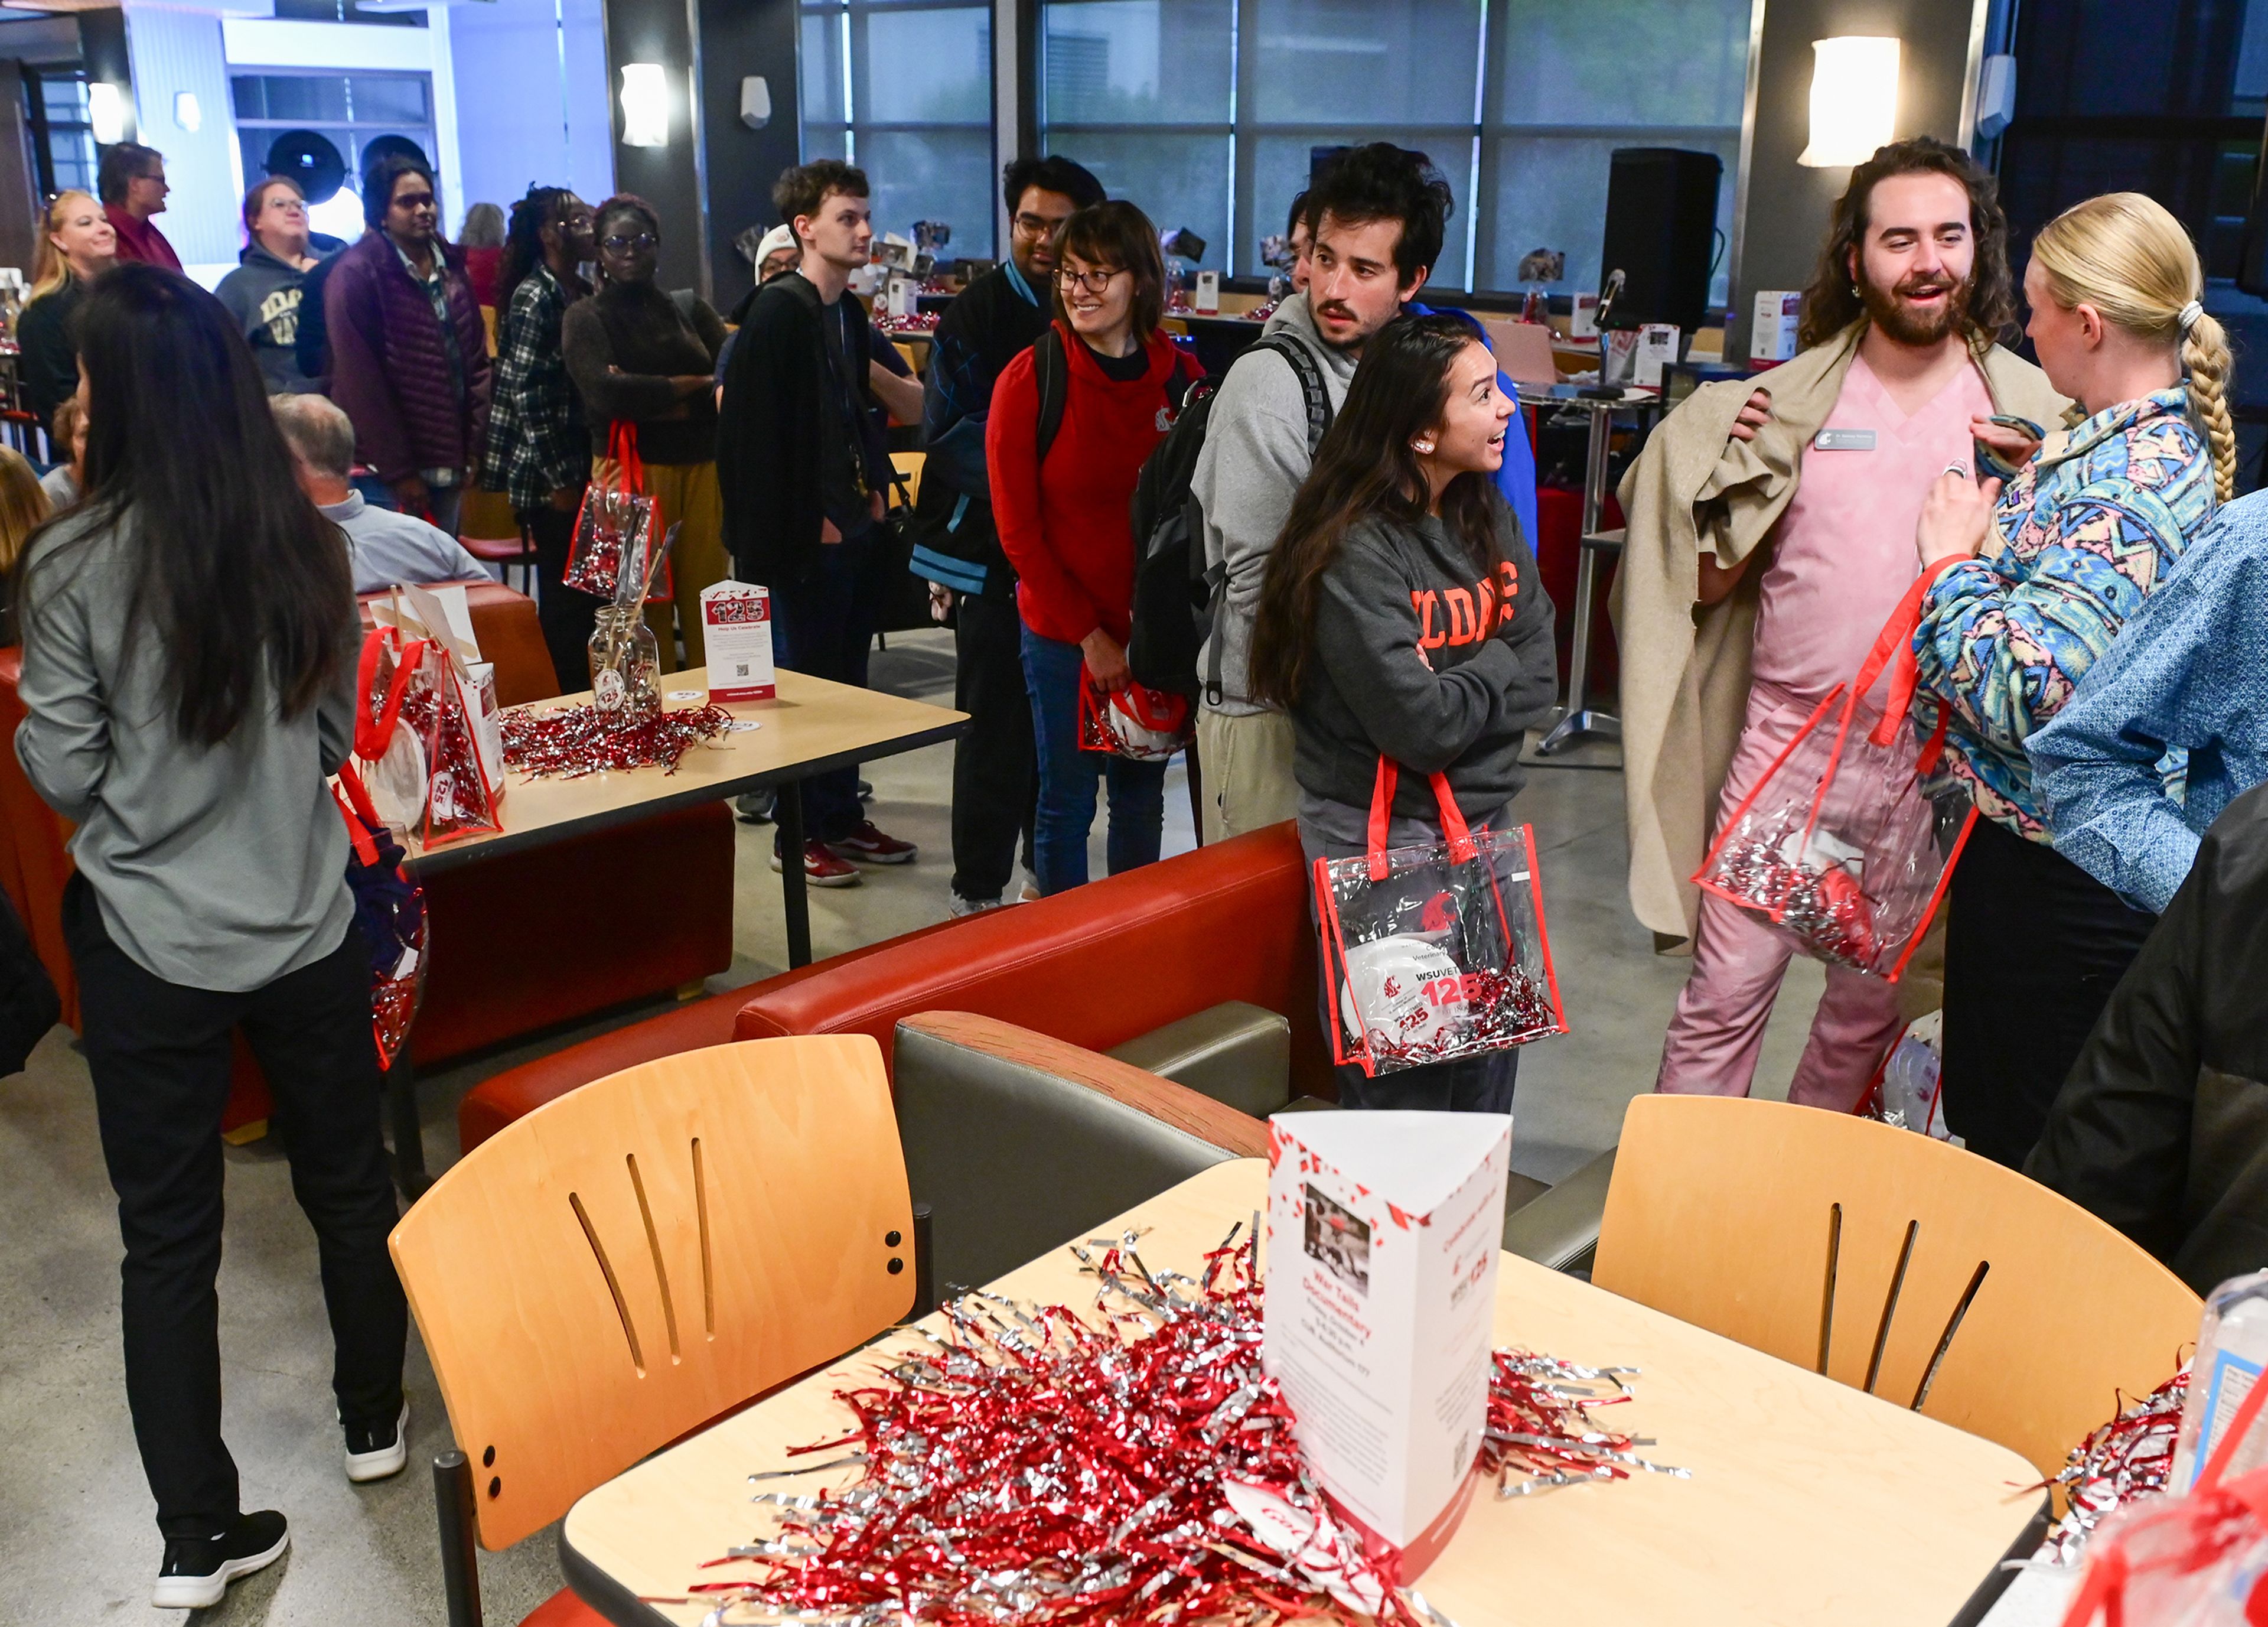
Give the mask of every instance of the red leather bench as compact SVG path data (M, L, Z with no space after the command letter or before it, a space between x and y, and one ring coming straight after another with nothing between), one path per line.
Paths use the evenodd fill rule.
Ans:
M412 1039L413 1057L422 1066L704 978L731 964L734 821L721 801L441 872L425 882L432 948L423 1004ZM63 998L65 1022L78 1027L77 990L60 929L60 897L72 868L64 846L70 828L40 802L17 765L11 742L24 713L17 693L21 652L0 650L0 875ZM499 700L506 706L551 698L560 692L532 600L497 584L469 587L468 606L482 655L496 665ZM239 1046L236 1087L223 1128L232 1130L268 1117L267 1087Z
M1291 1023L1293 1093L1336 1097L1325 1038L1318 1027L1314 938L1307 915L1308 876L1293 825L1285 823L1039 901L942 923L659 1015L512 1069L472 1088L459 1105L460 1139L467 1150L518 1118L582 1084L658 1056L729 1041L787 1034L859 1032L874 1035L889 1061L897 1023L916 1013L946 1009L995 1017L1099 1052L1228 1000L1280 1011Z

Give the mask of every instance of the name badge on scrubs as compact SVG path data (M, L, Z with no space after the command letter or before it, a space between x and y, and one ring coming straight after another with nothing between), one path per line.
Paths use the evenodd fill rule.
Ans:
M1871 429L1845 428L1823 428L1817 433L1812 444L1814 449L1820 451L1871 451L1876 447L1876 432Z

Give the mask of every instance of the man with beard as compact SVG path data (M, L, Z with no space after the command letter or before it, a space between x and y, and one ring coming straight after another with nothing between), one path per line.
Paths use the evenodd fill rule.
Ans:
M2014 317L2004 221L1992 178L1961 150L1924 137L1885 146L1854 171L1805 301L1800 353L1762 380L1707 386L1663 423L1622 484L1628 540L1616 590L1633 908L1661 938L1693 940L1694 965L1668 1028L1657 1089L1666 1091L1745 1095L1792 946L1759 917L1692 885L1711 835L1754 791L1830 690L1851 679L1916 573L1915 525L1933 479L1951 468L1970 472L1977 440L2013 465L2029 460L2036 442L1992 418L2058 424L2066 405L2036 368L1992 342ZM1895 985L1833 965L1788 1098L1846 1113L1856 1108L1903 1024ZM1838 799L1918 795L1909 786L1867 783L1855 758L1837 775Z

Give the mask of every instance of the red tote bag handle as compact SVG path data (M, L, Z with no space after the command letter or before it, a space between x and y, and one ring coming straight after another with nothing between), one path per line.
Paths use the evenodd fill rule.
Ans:
M409 683L422 662L427 640L412 640L402 647L379 715L373 719L368 713L368 698L376 672L378 657L387 634L385 629L375 629L367 634L358 662L354 754L366 760L376 761L390 743Z
M1368 827L1367 858L1370 880L1381 884L1389 872L1386 855L1392 807L1400 769L1395 759L1381 755ZM1441 828L1454 862L1468 862L1476 855L1468 825L1452 795L1445 774L1437 773L1428 776L1440 817Z
M1913 636L1919 625L1923 601L1940 576L1967 556L1950 556L1920 573L1902 598L1860 669L1851 699L1852 707L1887 667L1890 674L1884 714L1871 736L1875 745L1889 746L1909 714L1918 684L1918 666L1912 649ZM1930 773L1942 751L1951 709L1940 704L1938 722L1917 764L1919 773Z

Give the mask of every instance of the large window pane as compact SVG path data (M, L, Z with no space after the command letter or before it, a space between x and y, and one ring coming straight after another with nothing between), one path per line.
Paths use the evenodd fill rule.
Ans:
M1240 20L1248 48L1256 50L1250 117L1260 122L1322 122L1349 129L1382 124L1471 123L1479 56L1480 0L1245 0Z
M953 240L942 253L946 257L990 255L997 201L992 178L990 129L949 129L861 131L857 152L872 189L873 217L876 232L893 231L909 239L915 220L944 221L953 228Z
M1043 124L1225 123L1230 115L1233 0L1092 0L1078 4L1057 2L1042 10L1042 118Z
M869 90L857 116L863 122L971 122L989 125L991 104L991 50L989 14L982 8L870 14L865 19Z
M1491 99L1492 117L1506 124L1591 125L1716 125L1737 129L1742 121L1751 11L1749 0L1588 0L1576 7L1559 0L1499 0L1506 27L1499 47L1500 82Z
M841 124L844 119L843 88L842 14L831 9L823 13L806 12L801 20L799 71L801 116L807 133L814 125ZM840 156L839 138L829 155ZM806 159L820 155L807 149Z
M1312 159L1317 150L1346 145L1352 132L1320 126L1302 130L1274 131L1253 138L1252 189L1249 214L1251 239L1242 245L1237 262L1247 270L1259 266L1259 241L1282 231L1292 200L1309 185ZM1365 129L1359 133L1360 141L1385 140L1426 155L1444 174L1452 189L1456 205L1448 225L1438 274L1452 286L1463 285L1471 137L1469 124L1461 129Z
M1195 265L1219 270L1227 264L1229 145L1226 135L1116 134L1108 137L1049 131L1044 140L1048 152L1060 152L1092 170L1111 196L1133 201L1161 231L1185 226L1206 240L1207 253Z

